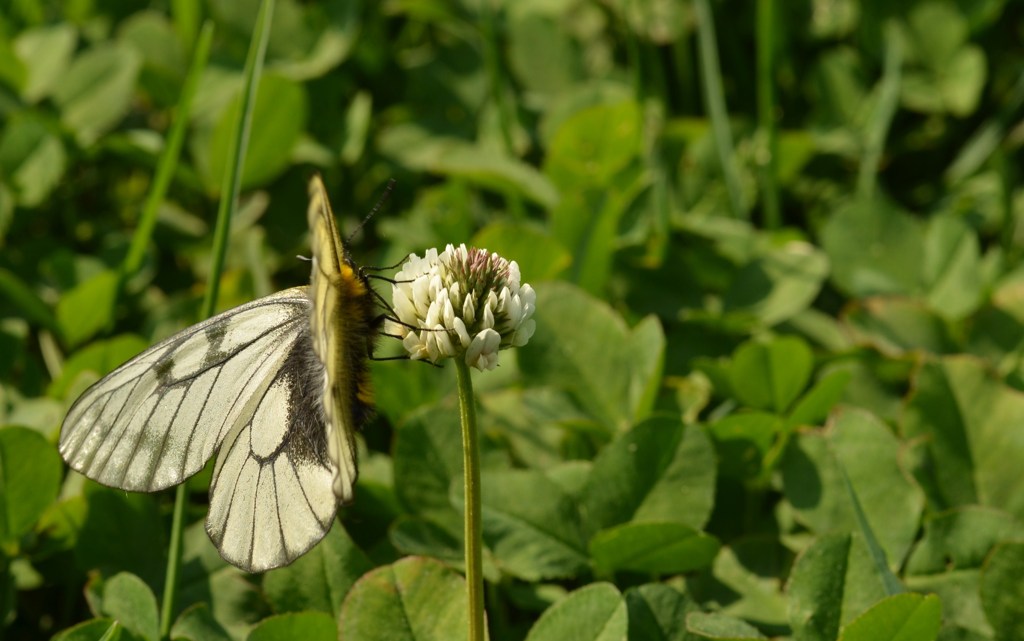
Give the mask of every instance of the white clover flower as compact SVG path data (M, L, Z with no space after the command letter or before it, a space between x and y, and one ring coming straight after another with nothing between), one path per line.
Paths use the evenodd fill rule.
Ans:
M481 370L491 370L498 365L498 350L525 345L535 331L536 324L532 317L535 308L536 294L529 284L520 284L520 273L518 265L484 249L469 249L463 244L457 247L450 244L439 255L436 249L427 250L423 258L412 253L394 278L392 305L399 322L389 321L386 332L401 337L410 357L436 363L447 357L464 357L466 364Z

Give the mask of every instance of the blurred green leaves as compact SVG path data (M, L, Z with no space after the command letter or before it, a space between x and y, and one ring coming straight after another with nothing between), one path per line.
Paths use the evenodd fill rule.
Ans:
M501 369L478 380L484 479L485 568L494 641L564 639L994 640L1021 637L1022 431L1024 300L1020 167L1023 52L1011 27L1020 9L1006 0L918 0L899 7L873 0L757 3L769 22L755 25L755 4L738 2L554 3L441 4L277 1L241 184L244 189L219 286L232 304L308 280L305 185L311 171L325 175L341 230L359 264L388 265L435 244L470 242L514 259L538 293L537 332L526 348L503 355ZM240 103L245 59L259 1L41 4L14 0L0 19L0 618L15 638L152 638L166 552L167 500L100 488L71 473L62 483L56 448L61 413L97 377L198 318L209 269L209 236ZM356 497L322 544L287 568L248 578L218 558L201 525L208 472L191 482L181 608L174 608L172 639L457 638L462 634L460 446L449 372L411 363L373 363L379 417L360 436L362 472ZM905 593L893 596L860 530L851 490ZM216 27L191 107L180 101L203 24ZM388 178L399 179L388 203L365 223ZM752 64L770 30L773 66ZM761 218L768 200L779 201L778 219ZM63 604L60 616L39 612L43 602ZM774 105L756 100L770 86ZM382 338L380 355L398 353Z

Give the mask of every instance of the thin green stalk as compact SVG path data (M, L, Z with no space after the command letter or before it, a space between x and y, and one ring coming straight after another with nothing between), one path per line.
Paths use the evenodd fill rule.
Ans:
M1016 264L1020 251L1015 240L1017 232L1017 218L1014 213L1014 194L1017 183L1015 165L1007 156L1007 152L1000 147L993 155L993 163L998 173L1000 180L1000 207L1003 221L1000 238L1000 244L1010 265Z
M476 423L475 402L469 368L462 359L454 359L456 367L463 443L465 524L464 535L466 576L469 620L469 641L485 641L482 561L482 539L479 452Z
M867 128L865 146L861 161L857 184L857 195L860 200L867 201L873 199L877 180L877 175L888 131L898 106L901 81L902 51L899 37L893 25L889 25L886 34L886 45L883 74L879 86L877 102Z
M202 312L204 319L212 316L215 310L226 251L231 218L236 210L242 170L249 137L255 91L260 78L268 40L274 4L274 0L264 0L261 5L246 62L243 81L242 100L238 124L231 145L230 163L226 172L214 235L210 277L203 304ZM161 639L168 639L176 595L178 571L181 563L181 548L186 494L183 484L177 487L164 592L160 631Z
M781 224L781 219L776 171L777 139L775 112L774 79L773 74L774 60L775 0L758 0L757 9L757 72L758 134L759 142L757 160L760 171L764 224L767 229L777 229Z
M721 80L721 74L712 14L708 0L693 0L696 14L702 76L705 99L711 122L717 151L728 193L733 216L737 218L744 217L745 206L734 151L728 115Z
M184 82L182 91L175 110L175 117L168 134L167 141L159 160L152 184L143 207L138 226L134 232L128 253L121 266L120 276L122 288L125 280L134 275L142 265L146 248L152 236L155 227L159 205L163 202L180 155L189 118L191 104L209 56L214 28L212 21L207 20L203 26L195 49L195 53Z
M240 115L234 137L231 142L229 156L232 160L225 174L221 192L221 199L214 234L214 251L211 263L211 280L204 299L203 312L207 317L213 314L219 292L219 274L222 272L231 218L237 206L245 155L249 140L253 106L267 46L273 12L274 0L265 0L261 5L245 67Z
M485 62L490 80L492 96L498 110L501 131L505 145L506 153L513 155L514 145L512 126L512 117L508 110L507 103L504 97L497 31L496 20L490 0L486 0L481 3L482 23L484 31L484 42Z
M168 562L165 575L165 583L161 608L160 629L161 639L169 639L170 631L172 623L178 582L178 571L180 567L184 521L184 515L187 497L186 490L186 483L181 483L176 487L169 547Z

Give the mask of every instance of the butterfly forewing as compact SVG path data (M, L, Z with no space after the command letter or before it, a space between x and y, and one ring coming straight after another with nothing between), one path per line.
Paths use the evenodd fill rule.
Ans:
M337 469L332 488L341 502L351 501L357 473L355 435L365 406L369 401L369 389L365 362L368 355L368 341L372 340L372 322L373 308L368 285L365 278L353 265L339 236L322 181L315 176L310 183L309 225L312 233L313 263L310 288L313 310L310 326L314 350L323 362L326 372L323 391L323 406L328 427L328 452Z
M281 359L282 347L308 337L309 300L303 288L293 288L233 309L171 337L140 354L88 389L70 409L62 427L60 452L72 468L103 484L135 491L155 491L178 483L199 471L232 428L252 415L253 407L248 402L252 387L262 378L268 378Z

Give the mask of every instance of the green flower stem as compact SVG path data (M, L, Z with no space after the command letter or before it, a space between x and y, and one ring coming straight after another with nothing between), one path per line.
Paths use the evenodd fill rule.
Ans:
M764 224L767 229L778 229L781 225L781 219L776 170L777 142L773 70L774 60L775 0L758 0L757 9L757 100L758 127L761 148L758 156L762 193Z
M183 482L176 487L167 567L165 575L165 582L160 615L160 639L169 639L172 624L178 578L178 570L180 566L184 523L184 513L187 499L186 488L186 483Z
M455 358L457 376L463 445L464 481L464 534L466 577L469 614L469 641L485 641L483 580L482 571L482 539L479 452L476 423L475 402L469 368L463 359Z

